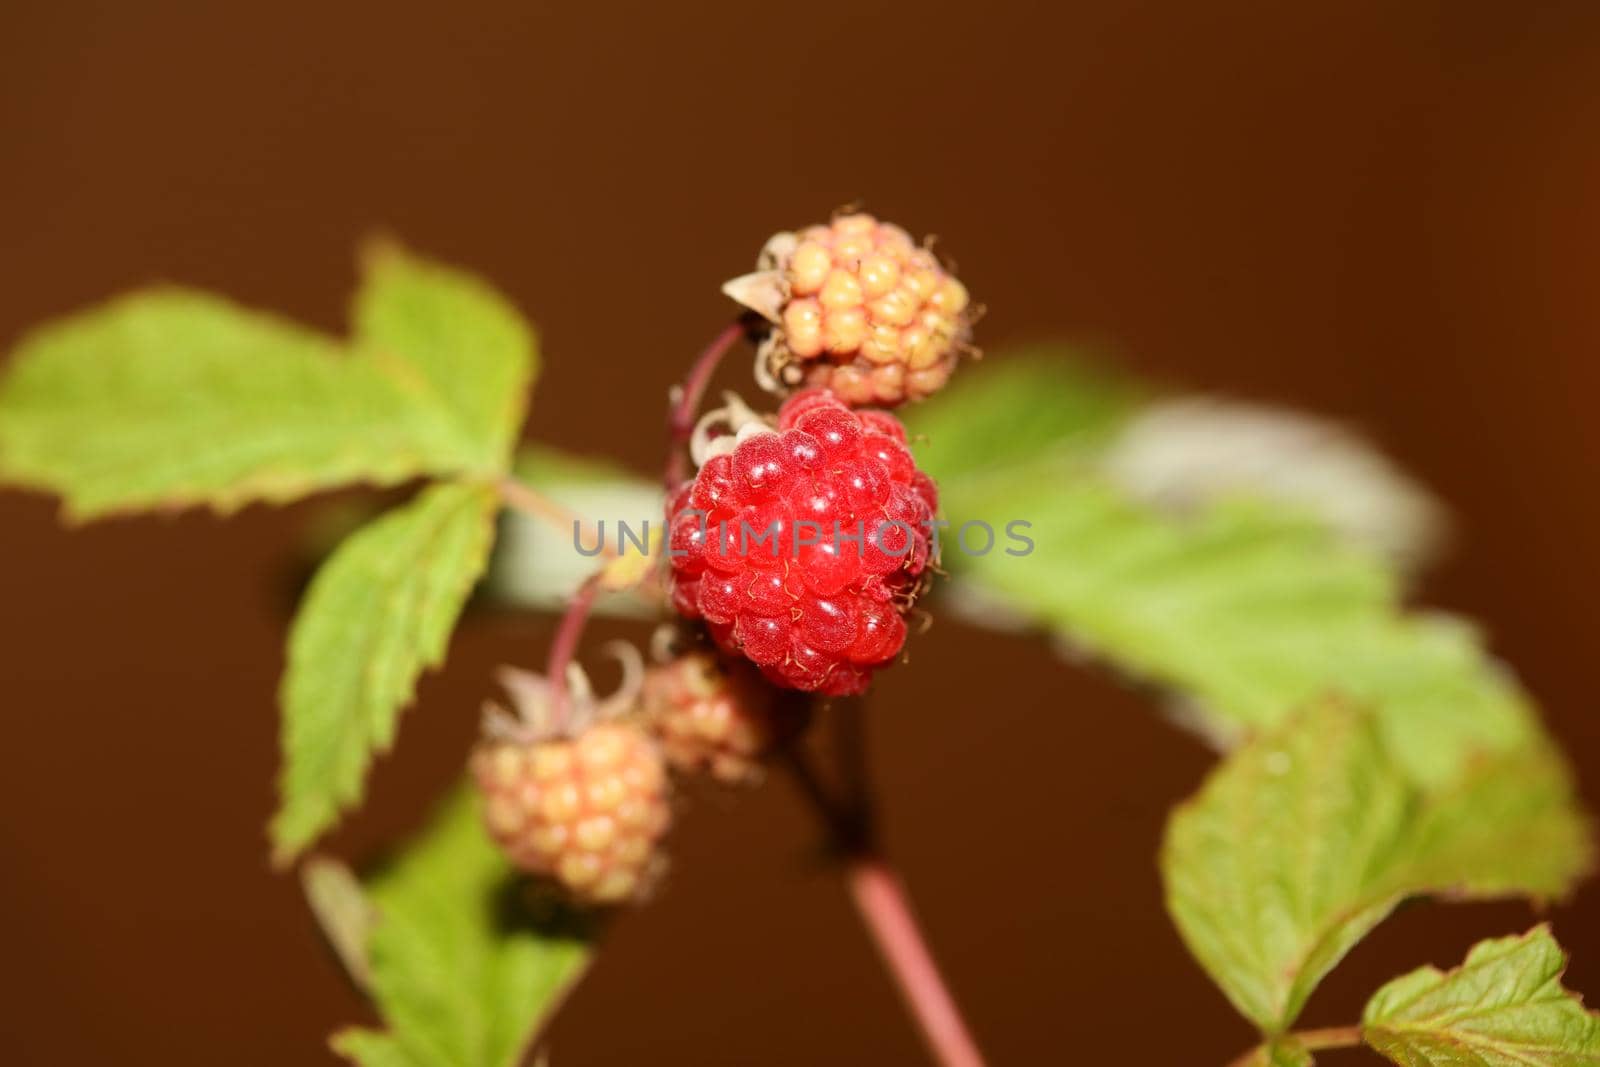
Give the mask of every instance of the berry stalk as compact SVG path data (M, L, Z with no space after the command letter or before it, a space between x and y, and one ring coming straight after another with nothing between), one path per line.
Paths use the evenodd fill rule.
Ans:
M711 379L727 352L747 331L742 317L727 325L698 356L682 384L673 388L668 427L669 445L664 478L665 489L670 493L688 477L685 448L693 432L699 406Z
M502 502L507 506L528 515L564 532L569 528L575 528L586 539L595 541L605 558L615 558L615 550L607 546L604 538L579 515L550 499L528 485L508 475L494 484Z
M1363 1033L1360 1025L1292 1031L1288 1035L1306 1052L1357 1047L1363 1043ZM1251 1067L1262 1062L1262 1046L1255 1046L1228 1063L1228 1067Z
M559 625L551 645L547 668L550 690L551 728L558 731L565 727L568 719L568 667L572 662L589 615L600 589L601 574L597 572L586 578L573 595Z
M930 1050L941 1067L983 1067L985 1061L939 971L913 916L900 879L884 859L874 854L853 858L847 869L847 878L854 901L902 995L916 1019Z
M865 789L844 807L835 802L800 751L792 746L784 749L785 762L802 791L828 827L835 846L846 855L845 874L854 905L939 1067L986 1067L984 1059L916 921L900 877L875 844L875 828L865 801Z

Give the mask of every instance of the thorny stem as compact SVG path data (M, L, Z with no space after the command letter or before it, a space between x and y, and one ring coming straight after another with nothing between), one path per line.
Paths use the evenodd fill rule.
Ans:
M791 746L783 755L798 784L829 827L834 845L845 854L845 873L853 901L937 1063L943 1067L984 1067L984 1060L946 984L916 922L900 878L877 848L872 821L865 805L865 795L853 796L847 808L834 803L802 753Z
M1362 1028L1358 1025L1296 1031L1286 1035L1307 1051L1357 1047L1363 1042ZM1263 1046L1258 1044L1228 1063L1228 1067L1253 1067Z
M567 669L573 659L591 609L598 595L600 586L600 573L587 577L573 595L559 625L551 645L547 667L547 675L550 688L551 728L560 732L568 723L568 696Z
M665 488L670 493L689 476L684 448L692 435L700 403L715 371L728 351L747 331L745 318L740 318L726 326L697 358L681 385L675 386L671 392L668 426L669 441L664 477Z

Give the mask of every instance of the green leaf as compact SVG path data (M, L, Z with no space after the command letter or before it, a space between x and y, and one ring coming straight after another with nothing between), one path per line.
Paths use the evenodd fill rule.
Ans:
M1335 422L1295 411L1201 396L1172 398L1147 405L1119 429L1096 463L1112 483L1135 498L1179 515L1209 501L1228 498L1253 498L1298 511L1318 521L1345 542L1371 552L1403 572L1413 571L1437 553L1445 525L1441 508L1433 498L1362 437Z
M1134 500L1180 515L1223 499L1252 499L1314 519L1344 542L1371 551L1405 572L1434 556L1446 523L1433 497L1363 437L1335 421L1293 410L1202 395L1152 394L1095 365L1070 348L1048 344L1006 353L963 375L957 387L906 414L923 466L940 479L980 475L994 468L1074 459Z
M1590 1067L1600 1064L1600 1015L1586 1011L1578 997L1560 985L1567 958L1545 925L1520 936L1481 942L1470 951L1464 964L1446 973L1427 966L1388 983L1369 1000L1364 1013L1364 1037L1369 1045L1403 1067Z
M480 466L502 469L526 412L528 387L537 365L535 338L525 320L497 291L470 274L416 257L391 244L378 244L365 257L365 274L353 310L355 343L362 348L400 358L415 371L414 384L453 420L463 438L475 442Z
M388 486L420 475L497 474L506 470L534 367L532 333L514 309L482 282L453 270L385 249L373 255L356 306L357 336L349 352L331 338L206 293L174 287L133 293L41 328L19 343L0 389L0 480L61 494L70 517L83 520L121 511L209 505L224 513L256 500L276 502L356 481Z
M87 519L122 510L207 504L226 512L254 500L280 501L331 486L360 481L389 485L419 475L471 470L482 453L413 385L414 376L396 361L367 353L341 354L335 342L286 321L242 308L218 297L178 288L138 292L38 330L20 343L0 391L0 480L58 492L74 519Z
M372 755L391 746L400 709L411 700L421 671L441 665L451 632L468 595L486 565L498 498L486 486L442 485L426 490L416 500L383 516L350 537L320 569L298 611L289 640L288 665L282 687L284 768L280 784L281 806L271 829L279 861L289 859L331 824L343 808L358 800Z
M1046 458L1087 457L1109 443L1144 398L1135 385L1060 346L1042 345L1011 350L975 372L964 372L958 387L905 413L905 424L917 447L918 462L938 480L986 470L1030 465Z
M1392 750L1419 782L1448 782L1474 751L1511 749L1537 735L1537 722L1525 700L1462 624L1445 618L1402 613L1393 578L1370 557L1341 547L1322 525L1268 505L1238 502L1216 503L1187 518L1169 516L1132 502L1081 464L1048 462L944 478L941 484L945 516L957 527L972 519L1002 531L1013 521L1026 522L1032 550L1004 541L983 557L948 550L946 566L980 586L985 597L1051 628L1061 637L1145 679L1176 689L1191 701L1206 731L1225 738L1274 725L1291 709L1334 689L1376 707Z
M516 1067L537 1030L582 973L591 950L581 931L552 922L536 923L518 903L512 870L485 836L471 790L462 787L393 868L370 882L368 897L377 917L368 942L371 992L388 1029L384 1032L352 1028L334 1036L334 1049L365 1067Z
M363 1067L433 1067L435 1060L414 1058L398 1040L386 1033L355 1028L351 1028L334 1035L330 1041L331 1048L342 1057Z
M1207 780L1198 795L1173 812L1160 856L1168 907L1188 947L1240 1011L1270 1035L1288 1028L1321 978L1403 899L1428 892L1464 897L1562 894L1591 866L1588 827L1576 810L1566 769L1549 751L1533 749L1476 763L1457 786L1428 793L1416 786L1394 758L1372 716L1336 701L1322 702L1235 752Z
M1522 694L1459 620L1402 611L1396 579L1377 559L1344 543L1331 520L1265 486L1251 498L1201 495L1175 511L1142 499L1106 465L1132 426L1142 422L1129 389L1063 361L1011 359L988 366L916 411L910 425L927 439L915 444L919 460L939 482L943 515L954 527L945 533L943 562L955 577L956 602L984 621L1029 621L1048 628L1066 645L1104 658L1135 676L1179 691L1186 717L1212 736L1228 740L1278 722L1292 709L1333 690L1376 707L1390 748L1420 782L1449 782L1474 752L1513 749L1539 733L1536 720ZM985 522L997 533L996 547L979 557L951 543L967 521ZM1006 526L1015 521L1033 547L1006 538ZM985 539L976 528L970 540L981 550Z

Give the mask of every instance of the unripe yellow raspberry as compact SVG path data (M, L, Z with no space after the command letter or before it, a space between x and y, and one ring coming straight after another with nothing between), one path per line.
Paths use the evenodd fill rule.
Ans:
M848 404L892 406L929 395L944 386L961 354L972 351L969 341L974 316L966 289L925 246L917 245L903 229L860 213L838 216L831 223L773 236L763 251L757 272L728 282L726 293L766 316L774 325L758 356L758 373L768 385L784 390L807 385L827 387Z
M558 881L578 903L615 904L631 899L644 888L658 863L657 846L671 819L662 754L647 733L630 722L595 724L577 735L526 743L513 740L485 740L474 752L470 766L484 799L485 822L491 835L516 867Z
M469 766L482 796L485 822L492 838L516 867L555 881L579 904L595 905L621 903L638 895L664 863L657 849L671 818L665 762L658 744L636 718L644 671L642 658L633 647L616 643L610 650L623 665L623 679L614 695L597 701L585 672L569 663L561 693L542 675L506 667L499 674L510 698L510 710L492 702L485 707L484 737L472 754Z
M694 652L649 669L644 680L643 703L645 716L657 735L668 762L680 772L705 773L725 784L747 784L761 779L763 759L798 729L799 721L776 706L776 692L744 663L722 663L711 652Z

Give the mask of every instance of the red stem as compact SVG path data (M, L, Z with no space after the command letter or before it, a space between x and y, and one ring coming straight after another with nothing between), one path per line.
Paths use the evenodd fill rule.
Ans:
M791 747L784 754L805 794L828 825L836 845L848 854L847 879L858 910L914 1017L931 1052L941 1067L984 1067L984 1060L920 932L898 876L872 845L873 832L859 741L856 737L851 752L852 792L847 809L836 806L801 754ZM674 390L668 424L669 448L664 474L665 489L670 493L688 477L688 465L684 447L691 438L701 400L721 360L747 330L742 318L725 327L698 357L681 385ZM564 703L564 680L558 680L557 669L563 672L572 652L562 644L565 636L573 647L594 594L592 579L574 600L552 650L550 668L559 706Z
M567 669L574 657L591 609L598 595L600 575L596 573L586 578L573 595L559 625L551 645L547 667L551 701L551 728L558 731L565 727L568 717L568 698Z
M937 1062L944 1067L983 1067L984 1059L950 993L914 919L900 879L883 859L872 854L853 858L847 869L847 878L855 903Z
M682 384L674 389L668 423L669 445L664 477L665 487L670 494L689 474L684 447L692 435L700 403L715 371L728 351L746 332L744 320L738 319L726 326L697 358Z
M894 981L916 1021L927 1046L940 1067L984 1067L985 1062L922 936L899 877L874 844L875 832L864 782L853 783L852 795L845 807L837 804L800 749L790 746L781 755L808 799L829 828L835 846L846 854L846 877L854 903ZM857 714L859 707L849 707L846 711Z

